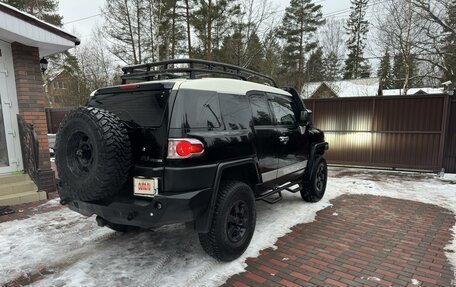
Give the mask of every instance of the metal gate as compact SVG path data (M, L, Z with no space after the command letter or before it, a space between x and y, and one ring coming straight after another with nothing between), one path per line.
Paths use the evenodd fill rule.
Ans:
M367 97L322 99L313 99L305 101L306 106L313 110L314 122L315 126L325 131L330 147L327 157L328 163L350 165L439 171L443 166L445 141L447 131L449 104L450 98L446 95L418 95L416 96ZM456 149L453 138L453 143L447 142L447 147L450 146L453 163L456 158Z

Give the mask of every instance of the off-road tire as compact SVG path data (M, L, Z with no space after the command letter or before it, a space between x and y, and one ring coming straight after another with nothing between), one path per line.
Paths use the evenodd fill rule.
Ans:
M314 163L312 167L311 174L306 173L304 180L301 184L301 196L304 201L314 203L320 201L323 197L326 189L327 179L328 178L327 165L326 160L320 156L316 158Z
M237 181L223 181L220 186L214 214L209 233L199 233L199 239L203 249L211 256L221 261L228 262L234 260L242 255L249 245L255 229L256 219L256 210L254 194L250 187L245 183ZM233 224L227 222L232 219L232 212L239 203L243 203L244 208L238 208L239 214L243 213L240 209L243 209L247 217L245 220L245 230L238 242L234 241L233 235L236 228Z
M69 112L60 124L56 139L56 165L60 180L60 189L61 197L85 201L94 201L110 197L119 192L128 179L131 162L131 144L125 126L115 114L107 111L91 107L81 107Z

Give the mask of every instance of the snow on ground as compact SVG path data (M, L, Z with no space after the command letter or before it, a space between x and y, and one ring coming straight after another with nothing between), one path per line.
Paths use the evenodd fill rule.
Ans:
M220 263L205 254L199 244L197 234L186 228L183 224L167 226L150 231L142 231L126 234L119 234L108 229L97 227L94 218L86 218L65 208L60 210L37 215L25 220L0 223L0 286L27 272L36 272L44 267L55 272L42 280L35 283L35 286L121 286L129 285L146 286L218 286L231 276L244 270L246 257L257 257L260 250L273 246L277 239L289 232L291 227L297 224L313 221L317 211L330 206L329 201L343 194L368 194L410 200L439 205L456 213L456 184L454 175L447 175L442 179L430 174L405 173L341 168L332 168L325 197L321 202L314 204L304 203L298 194L284 193L284 200L274 205L258 202L257 207L257 224L255 233L249 248L241 258L230 263ZM452 265L456 267L456 254L448 252L447 255ZM456 238L447 246L447 250L456 250ZM452 231L456 232L456 225Z

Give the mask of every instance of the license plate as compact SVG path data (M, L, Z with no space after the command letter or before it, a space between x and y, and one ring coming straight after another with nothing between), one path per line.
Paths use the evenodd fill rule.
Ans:
M158 194L158 178L147 179L142 177L134 177L134 194L138 196L141 196L152 197Z

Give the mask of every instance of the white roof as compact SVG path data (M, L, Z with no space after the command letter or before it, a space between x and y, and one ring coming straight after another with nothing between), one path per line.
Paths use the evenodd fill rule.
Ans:
M180 90L184 89L191 90L199 90L212 91L220 93L228 93L233 94L244 95L248 92L253 91L258 91L271 93L278 94L291 97L291 94L281 89L266 85L252 82L234 79L224 78L211 78L191 79L180 78L176 79L171 79L165 80L144 82L138 83L140 85L146 83L156 83L160 84L169 83L175 83L173 90ZM92 97L97 91L97 90L91 93Z
M312 82L304 84L301 94L302 98L309 98L313 96L318 89L324 84L328 86L338 97L354 97L377 96L380 85L380 78L364 78L362 79L348 80L334 81Z
M444 92L444 88L431 88L427 87L429 88L412 88L407 90L407 95L413 95L418 93L421 91L427 94L443 94ZM382 91L383 96L398 96L403 95L405 94L403 89L386 89Z
M25 45L39 48L40 57L46 56L65 51L79 44L80 40L76 37L60 28L45 22L29 14L23 12L9 5L0 2L0 40L11 43L14 42L18 42Z
M206 90L215 91L221 93L226 93L245 94L250 91L259 91L272 93L279 94L287 96L291 96L289 93L281 89L266 85L252 82L234 79L224 78L204 78L200 79L184 79L181 84L179 89L185 89Z

